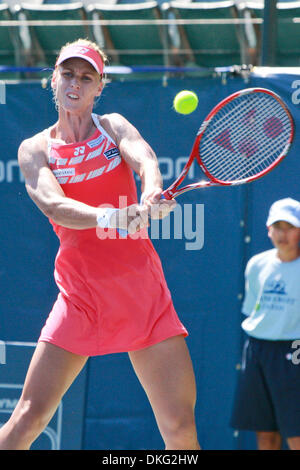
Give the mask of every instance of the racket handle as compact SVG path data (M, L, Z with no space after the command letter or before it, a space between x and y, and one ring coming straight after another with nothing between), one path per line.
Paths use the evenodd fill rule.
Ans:
M162 192L161 195L161 199L169 200L173 199L173 195L171 194L170 194L169 190L166 190Z
M125 229L117 229L118 233L119 233L120 237L124 238L128 235L128 231ZM172 198L166 197L166 196L163 192L160 199L167 200Z

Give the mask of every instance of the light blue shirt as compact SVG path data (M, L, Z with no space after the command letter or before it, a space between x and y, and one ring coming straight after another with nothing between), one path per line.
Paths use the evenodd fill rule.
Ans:
M269 340L291 340L300 338L300 258L290 262L282 262L277 256L277 249L272 249L256 255L250 259L247 265L245 273L246 285L246 292L242 310L243 313L248 316L242 323L242 327L247 334L257 338Z

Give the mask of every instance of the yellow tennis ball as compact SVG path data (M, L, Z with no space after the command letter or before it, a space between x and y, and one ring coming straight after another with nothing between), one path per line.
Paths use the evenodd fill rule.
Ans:
M181 90L175 97L173 103L174 108L178 113L183 114L189 114L193 112L197 108L198 104L198 99L197 95L193 92L188 90Z

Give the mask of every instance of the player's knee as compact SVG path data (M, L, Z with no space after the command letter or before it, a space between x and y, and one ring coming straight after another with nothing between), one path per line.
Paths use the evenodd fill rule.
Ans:
M180 449L191 449L196 448L195 445L197 445L197 436L195 423L194 416L192 412L188 412L186 413L176 413L174 417L170 417L165 427L165 432L166 442L167 448Z

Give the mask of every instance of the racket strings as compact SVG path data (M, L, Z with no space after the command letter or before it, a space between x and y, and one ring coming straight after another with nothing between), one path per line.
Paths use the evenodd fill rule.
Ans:
M238 167L239 173L239 177L245 169L251 174L257 162L257 156L251 157L251 153L255 155L257 150L255 141L249 139L249 127L245 136L245 128L244 130L244 136L241 132L241 125L240 118L232 121L230 132L230 134L225 134L227 141L223 137L223 141L219 139L218 144L228 149L230 140L230 147L231 152L228 153L227 160L220 166L220 158L215 161L215 165L213 165L214 159L212 161L211 169L215 172L222 168L225 177L229 176L228 170L233 171L233 163L236 159L234 148L237 140L240 146L239 153L243 155L243 151L246 158L242 159ZM263 169L270 165L270 155L269 151L273 147L266 142L265 143L265 157L263 160L259 159L257 169ZM255 132L262 124L262 118L256 115L255 118ZM237 106L231 106L232 108L231 112L235 111L238 112L244 111L247 117L247 111L243 102L243 106L239 106L242 110L237 110ZM263 117L264 122L266 122L267 114L265 110ZM250 133L253 132L253 126L250 126ZM255 114L257 114L257 110L255 110ZM251 115L248 119L252 119ZM252 109L248 114L254 110ZM226 117L226 112L224 116Z
M261 152L257 155L252 156L247 156L247 149L248 153L259 151L259 148L255 148L254 144L250 145L250 149L248 140L248 148L246 148L246 156L241 163L237 168L239 173L236 175L239 179L246 176L252 176L262 171L267 168L281 155L282 151L282 147L279 146L275 152L274 148L274 144L272 141L273 136L279 131L275 129L279 126L276 122L274 129L270 128L270 134L269 143L266 139L265 143L265 147L262 149L265 153L265 157L261 158ZM227 164L225 169L224 167L224 176L226 179L230 178L230 174L232 170L232 166L234 159L234 154L232 154L231 158L228 158ZM258 127L264 124L258 120L258 121ZM273 109L271 114L269 113L271 120L273 116ZM285 145L286 141L286 137L283 142ZM285 118L284 114L281 118ZM267 114L263 117L266 118ZM245 176L245 171L247 173Z
M265 93L251 93L239 96L225 105L211 119L200 141L199 152L203 163L209 173L216 179L222 181L231 181L245 179L252 177L263 171L275 162L284 152L289 142L291 131L291 124L288 114L275 97Z
M212 172L219 175L219 178L226 179L240 179L244 177L248 177L261 171L272 163L272 161L280 155L280 152L274 152L273 143L271 144L265 138L264 154L264 158L260 158L262 153L260 151L258 160L257 147L257 132L256 135L255 140L249 138L249 129L246 135L241 134L241 124L239 119L232 123L229 135L225 134L227 141L218 139L218 144L223 148L228 149L230 144L230 152L227 151L224 160L224 151L222 160L218 154L218 160L212 159L210 170ZM263 125L262 120L256 117L256 130ZM267 114L266 111L263 118L266 123ZM236 156L237 152L233 149L238 148L238 155ZM250 130L253 136L253 129ZM232 138L233 134L237 138ZM259 146L261 149L261 142Z
M219 139L218 144L225 149L229 147L229 138L230 142L231 152L227 152L226 160L222 162L218 154L218 159L212 158L210 169L214 174L222 172L222 177L226 179L232 179L232 174L233 170L237 170L234 176L240 178L244 176L250 176L261 171L267 167L280 155L281 151L274 152L272 139L265 139L264 144L264 153L265 157L261 159L259 153L259 160L256 154L257 150L257 140L250 140L254 133L254 129L250 127L250 134L248 129L246 133L241 133L241 120L236 118L231 124L230 134L225 134L227 141L223 137L223 141ZM263 126L263 122L267 122L268 116L272 119L273 108L271 111L265 108L262 116L257 116L257 111L255 111L255 131ZM240 155L237 156L242 160L239 162L237 161L236 152L233 148L238 148ZM268 135L273 136L272 128ZM240 106L245 112L245 106ZM234 167L235 162L239 164ZM257 131L255 135L257 137ZM261 142L259 147L261 148ZM253 155L251 158L251 152Z

